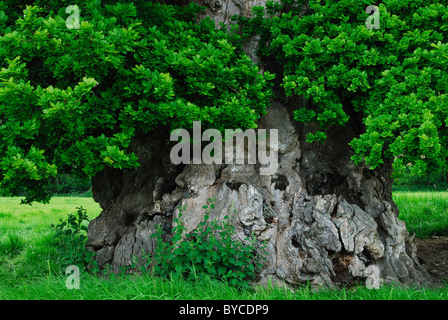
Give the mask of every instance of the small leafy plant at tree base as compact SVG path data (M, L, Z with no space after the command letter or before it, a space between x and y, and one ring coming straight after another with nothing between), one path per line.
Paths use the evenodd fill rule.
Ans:
M94 253L87 250L86 246L87 238L87 227L89 220L85 209L78 206L76 214L69 214L65 220L61 219L59 223L51 226L55 231L54 238L58 254L58 260L63 270L70 265L75 265L79 267L81 271L85 270L93 260Z
M164 238L165 233L159 224L157 232L152 235L157 241L157 247L148 261L155 275L169 277L184 277L188 279L196 279L202 275L206 275L226 281L232 285L242 285L255 278L262 266L261 259L265 259L264 246L259 244L254 236L246 238L243 242L234 239L235 233L234 226L229 223L229 216L225 216L224 221L209 221L210 213L209 208L214 209L214 200L210 199L210 204L203 207L206 211L203 221L199 223L198 228L186 234L186 229L180 219L186 207L179 207L179 218L174 219L174 226L171 240L167 242Z

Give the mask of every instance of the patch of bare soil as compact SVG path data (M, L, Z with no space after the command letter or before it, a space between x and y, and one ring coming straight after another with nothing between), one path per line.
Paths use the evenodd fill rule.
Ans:
M419 259L421 264L425 267L429 274L438 280L444 281L448 280L448 237L434 237L427 239L416 239L414 240L417 247L417 256Z

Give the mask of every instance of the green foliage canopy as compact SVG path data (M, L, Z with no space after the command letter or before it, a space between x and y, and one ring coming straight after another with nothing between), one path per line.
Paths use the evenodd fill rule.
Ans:
M308 133L307 141L312 142L325 140L328 129L335 125L346 125L353 111L361 115L365 131L350 143L356 154L351 158L357 163L364 162L374 169L383 163L385 157L393 158L396 174L408 167L413 175L422 175L425 171L446 170L448 154L448 7L446 1L424 0L384 0L379 6L379 29L366 27L366 21L371 13L366 13L366 7L373 4L371 0L316 0L305 1L283 0L279 2L268 1L266 8L258 7L253 9L255 17L251 19L239 18L244 36L260 35L260 48L258 55L271 63L275 62L283 67L282 86L287 96L300 95L309 100L306 107L300 106L294 111L296 120L306 122L318 122L320 131Z
M448 170L448 44L448 6L441 0L385 0L379 5L380 29L368 29L365 22L370 14L365 11L372 1L340 0L285 0L268 2L265 8L255 6L253 18L237 17L238 25L225 32L209 20L196 21L197 5L182 7L145 1L135 1L124 4L113 1L87 0L76 1L81 13L80 29L67 29L66 24L68 2L34 0L30 6L9 0L0 2L0 189L4 195L15 195L24 189L27 193L26 202L48 200L46 187L51 177L63 173L93 176L106 166L119 169L138 167L138 157L127 150L132 138L140 134L149 134L161 128L190 127L194 119L215 128L254 128L269 104L273 75L261 72L241 50L247 38L258 34L260 41L258 55L267 66L276 64L277 77L286 96L300 95L307 99L307 106L298 106L294 113L297 121L318 123L320 130L307 134L309 143L325 140L326 134L333 126L346 125L354 114L360 117L365 130L351 142L354 152L353 160L376 168L387 158L393 158L396 172L407 170L416 175L431 171Z
M255 128L258 118L265 113L271 95L270 84L271 75L260 73L258 68L243 51L236 34L215 28L215 23L208 18L196 23L197 6L180 7L144 1L123 4L112 1L84 0L77 1L80 11L80 29L70 29L66 27L68 1L35 1L26 6L14 1L0 1L0 189L3 195L16 195L24 190L27 195L25 202L49 200L46 188L51 177L64 172L91 177L107 166L119 169L139 166L137 156L127 150L132 138L165 127L169 129L189 128L194 120L214 128Z

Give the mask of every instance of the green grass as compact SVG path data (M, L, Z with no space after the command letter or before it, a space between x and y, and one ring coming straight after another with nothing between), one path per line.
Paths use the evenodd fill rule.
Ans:
M56 261L56 252L52 239L53 234L50 225L76 211L76 207L81 206L86 208L90 218L97 217L101 208L90 198L57 197L52 199L49 205L38 204L31 206L19 205L21 199L0 198L0 299L10 299L14 300L27 299L37 300L68 299L72 300L121 299L131 300L140 299L155 299L172 300L176 299L197 300L212 299L231 300L391 300L448 299L448 287L433 289L400 288L391 286L384 286L377 290L370 290L363 286L347 289L316 291L305 285L292 291L277 287L263 288L235 288L220 281L209 279L200 279L195 282L181 279L166 280L146 274L105 277L82 273L79 290L68 290L65 284L66 278ZM430 193L397 193L393 196L401 210L401 217L408 224L422 234L431 234L440 230L447 230L446 210L448 198L446 194Z
M178 300L448 300L448 288L428 289L407 289L390 286L384 286L377 290L358 287L349 289L345 288L336 290L323 289L316 291L307 285L293 290L289 290L276 286L239 289L227 285L223 282L211 279L198 280L197 282L180 279L172 280L165 280L147 275L136 275L114 276L108 279L86 274L82 274L80 281L80 289L68 290L65 285L65 278L55 275L27 280L23 279L11 287L0 286L0 299L17 300L25 299L42 300Z
M100 206L90 198L53 198L48 205L39 204L27 205L20 205L20 198L0 198L0 291L6 290L5 286L10 287L26 278L29 279L46 277L50 274L57 274L60 268L55 262L56 258L56 251L53 244L51 224L58 222L60 218L65 218L68 213L75 212L76 206L83 206L88 212L91 219L97 216L100 212Z
M393 198L399 208L400 212L399 218L405 221L408 230L411 234L415 232L416 237L421 238L429 238L433 236L448 236L448 192L394 192Z

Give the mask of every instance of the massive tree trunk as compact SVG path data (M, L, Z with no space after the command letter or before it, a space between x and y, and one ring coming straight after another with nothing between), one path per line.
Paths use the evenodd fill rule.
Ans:
M323 144L310 144L305 141L306 133L314 131L313 125L297 123L292 117L292 106L307 103L297 98L293 100L282 99L273 101L268 113L259 123L260 128L279 130L278 171L271 175L260 175L260 164L173 165L169 158L171 146L166 144L168 131L135 138L130 147L140 157L141 167L135 170L120 170L105 169L93 179L93 193L103 210L100 216L90 223L88 233L90 247L96 251L99 265L111 264L116 268L130 265L134 256L153 252L155 240L149 237L161 222L166 231L171 231L173 219L179 215L178 206L187 206L182 218L188 231L193 230L204 217L203 207L211 197L216 197L215 208L211 213L211 219L223 219L232 204L236 214L231 219L236 231L236 237L241 241L253 232L260 241L267 241L267 257L260 276L262 280L282 280L291 284L310 282L316 285L332 285L365 280L369 275L369 265L378 266L382 280L408 284L425 282L427 274L417 260L416 250L403 222L398 219L398 210L391 197L391 163L387 162L380 168L372 171L361 165L356 166L350 159L352 151L347 144L363 130L360 118L355 114L351 115L350 125L333 128L328 134L328 138ZM207 14L219 22L236 13L248 12L248 8L259 3L218 0L209 4Z

